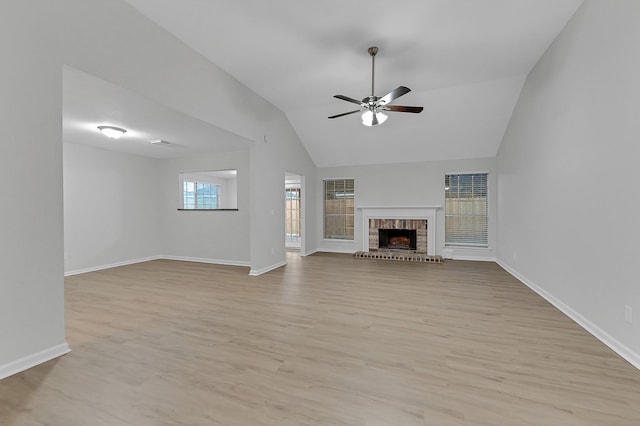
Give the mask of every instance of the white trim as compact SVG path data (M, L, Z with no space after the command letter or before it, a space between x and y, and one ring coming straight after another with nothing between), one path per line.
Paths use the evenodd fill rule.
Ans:
M496 262L496 259L491 248L484 248L465 246L444 246L442 249L443 257L446 259L473 261L479 261Z
M143 258L134 259L115 263L68 271L64 272L65 277L107 269L141 263L156 260L169 260L184 261L232 266L250 267L250 262L242 261L237 261L217 259L188 257L183 256L161 255L156 255Z
M357 251L356 246L355 240L322 240L318 246L317 250L321 252L347 253L353 253Z
M453 255L455 256L451 259L453 260L474 261L496 262L496 258L492 256L488 256L466 255Z
M485 174L490 175L491 172L488 170L484 170L480 171L466 171L460 172L461 171L450 172L446 172L445 170L445 175L452 175L471 174Z
M231 266L250 267L250 262L242 261L225 260L221 259L199 258L193 257L179 256L167 255L163 255L156 258L159 259L171 260L192 262L213 264Z
M139 263L155 260L161 259L163 257L155 255L143 258L133 259L115 263L91 267L68 271L65 271L64 275L65 277L70 276L97 271Z
M640 355L610 335L595 324L545 290L514 270L501 260L497 260L496 263L513 276L550 303L607 346L635 367L640 370Z
M249 273L250 276L258 276L271 271L278 268L285 266L287 263L286 261L283 261L257 270L251 269Z
M354 187L355 185L355 177L353 176L349 177L326 177L321 179L323 183L324 182L326 181L345 180L354 180Z
M427 220L427 254L432 256L438 254L436 250L437 215L437 211L443 208L441 206L359 206L355 208L362 211L361 246L361 251L369 251L369 219L396 219Z
M314 254L318 252L318 249L314 249L304 252L301 251L301 256L309 256Z
M0 380L26 370L53 359L69 353L71 350L66 342L65 343L51 347L42 351L29 355L8 363L4 365L0 366Z
M343 253L352 254L356 252L357 250L352 249L354 248L348 249L335 248L327 247L322 247L317 250L318 252L339 253Z
M376 209L403 209L407 210L416 209L428 209L439 210L444 207L438 205L418 206L379 206L375 205L373 206L357 206L355 210Z

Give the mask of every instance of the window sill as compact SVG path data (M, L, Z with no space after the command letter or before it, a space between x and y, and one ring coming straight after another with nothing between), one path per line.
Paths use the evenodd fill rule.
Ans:
M238 211L238 209L177 209L177 211Z

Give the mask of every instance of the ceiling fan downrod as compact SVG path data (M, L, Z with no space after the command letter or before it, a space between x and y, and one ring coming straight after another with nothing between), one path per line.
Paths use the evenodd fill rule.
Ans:
M407 86L400 86L382 97L375 96L375 57L378 52L378 47L374 46L368 48L368 52L372 59L371 86L371 95L366 97L361 100L342 95L334 95L335 98L358 105L359 109L327 117L330 119L341 117L348 115L359 113L364 109L366 111L362 114L363 124L367 126L372 126L381 124L385 121L387 117L382 111L391 111L409 113L420 113L424 107L390 105L391 102L411 91Z
M371 56L372 60L372 68L371 89L371 97L372 99L375 95L374 89L375 73L375 57L378 52L378 47L374 46L368 48L368 52ZM370 101L372 100L371 98Z

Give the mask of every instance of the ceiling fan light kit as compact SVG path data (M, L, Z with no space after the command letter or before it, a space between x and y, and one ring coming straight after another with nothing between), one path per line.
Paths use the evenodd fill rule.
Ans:
M384 123L388 117L387 115L381 112L377 112L374 114L371 110L366 110L362 115L362 124L369 127L375 125Z
M359 101L353 98L342 95L334 95L335 98L360 105L360 109L347 112L328 117L332 119L364 111L362 115L362 124L369 127L384 123L388 116L381 111L407 112L412 113L420 113L424 107L410 106L404 106L388 105L394 100L410 91L409 87L400 86L382 97L375 96L374 86L375 76L375 57L378 52L378 48L372 45L368 50L372 60L371 95Z

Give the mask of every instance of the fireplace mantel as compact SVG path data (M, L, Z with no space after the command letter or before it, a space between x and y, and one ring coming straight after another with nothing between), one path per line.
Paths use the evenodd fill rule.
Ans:
M436 255L436 249L437 211L443 208L440 206L359 206L355 208L362 212L362 237L361 246L363 251L367 251L369 244L368 237L369 219L412 219L427 220L427 251L429 255Z

